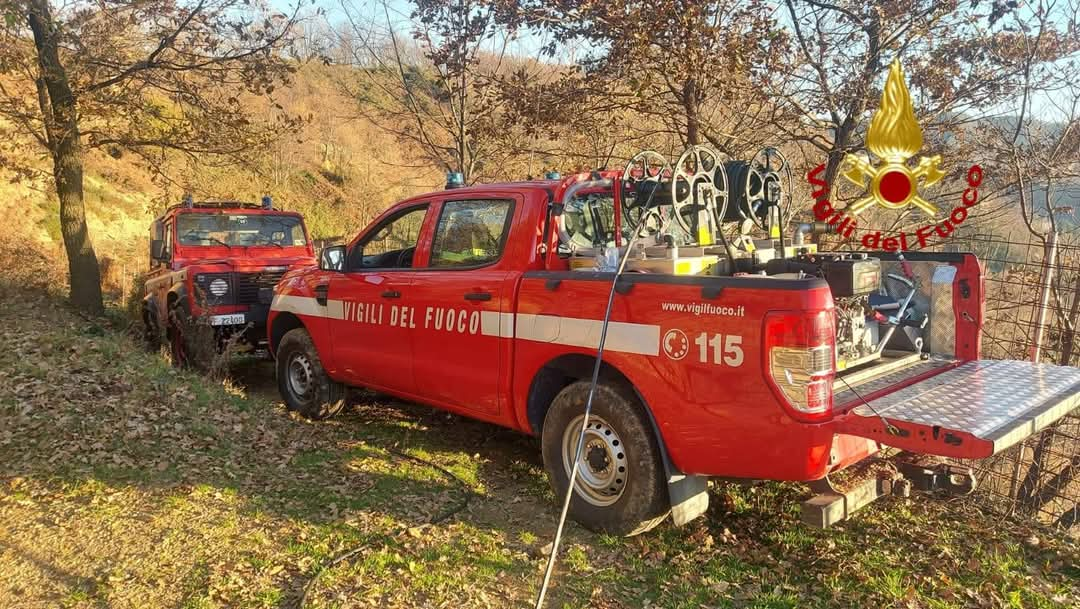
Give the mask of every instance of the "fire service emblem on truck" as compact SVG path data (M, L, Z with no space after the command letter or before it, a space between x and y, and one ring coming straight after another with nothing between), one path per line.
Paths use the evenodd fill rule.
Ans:
M834 209L829 200L829 184L819 176L827 167L823 163L807 174L808 181L815 189L812 194L815 204L813 209L816 219L833 225L837 234L850 238L857 227L857 217L875 204L881 208L901 211L913 206L936 222L918 228L912 236L902 232L895 236L885 237L878 231L866 233L860 241L865 248L893 251L926 247L934 236L945 239L968 217L968 209L978 202L977 189L982 180L982 169L974 164L967 172L967 188L964 192L961 205L956 206L941 223L936 221L940 208L920 194L920 189L937 185L946 175L941 169L941 155L920 157L913 169L908 162L923 146L922 131L915 117L913 105L899 60L894 60L889 70L878 109L873 116L866 138L866 147L879 160L875 165L868 156L849 153L844 157L840 175L863 191L866 195L840 210Z

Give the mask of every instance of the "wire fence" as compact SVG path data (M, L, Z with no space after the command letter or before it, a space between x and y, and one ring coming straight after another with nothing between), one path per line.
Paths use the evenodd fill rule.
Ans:
M1068 236L1040 239L1025 231L1023 238L974 233L958 236L937 250L974 252L984 264L986 303L983 333L982 357L994 359L1024 359L1071 366L1080 365L1080 347L1077 343L1080 320L1080 243ZM1020 518L1044 525L1077 530L1080 522L1080 412L1075 411L1041 433L989 459L963 463L975 469L980 485L973 498L982 507L999 515Z

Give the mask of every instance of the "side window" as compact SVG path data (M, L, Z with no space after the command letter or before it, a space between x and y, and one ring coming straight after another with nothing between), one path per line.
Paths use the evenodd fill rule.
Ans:
M503 250L512 204L510 200L467 200L444 202L436 230L430 263L431 267L473 267L492 263L498 260Z
M411 268L415 250L427 211L426 206L411 208L386 220L355 246L349 254L349 270L404 268Z

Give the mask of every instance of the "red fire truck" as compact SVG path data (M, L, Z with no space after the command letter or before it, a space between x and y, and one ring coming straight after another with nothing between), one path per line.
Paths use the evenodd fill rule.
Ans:
M188 195L182 203L171 207L151 225L150 270L145 286L143 320L147 341L152 345L164 334L169 342L174 363L180 367L189 363L190 335L197 321L205 321L218 343L238 334L241 340L255 347L265 342L266 322L274 286L292 265L309 266L315 263L314 251L299 213L275 210L270 198L265 196L261 203L227 202L196 202Z
M601 374L585 439L570 515L591 529L629 535L647 530L671 513L679 525L705 511L707 477L812 481L820 494L803 506L806 520L827 526L880 494L937 486L970 491L971 477L954 467L911 458L899 472L840 489L838 474L889 447L917 456L981 458L1000 452L1063 416L1080 402L1080 369L1024 362L980 360L980 333L984 307L982 269L974 255L962 253L820 253L806 237L822 227L799 226L796 234L777 238L775 221L786 195L782 172L759 159L723 163L698 150L673 167L636 157L624 172L598 172L554 179L453 188L412 198L390 208L346 245L324 249L319 266L288 272L276 288L269 320L269 345L276 358L279 389L289 408L316 419L341 410L347 387L361 386L538 436L550 482L558 494L566 491L601 333L608 324ZM616 280L610 260L628 249L626 268ZM768 230L765 240L748 237L754 224ZM719 227L736 225L740 235L727 237ZM607 321L609 287L615 291Z

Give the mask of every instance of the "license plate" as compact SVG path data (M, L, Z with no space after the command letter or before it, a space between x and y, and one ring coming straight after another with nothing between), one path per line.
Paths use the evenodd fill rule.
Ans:
M238 314L213 315L210 319L210 324L214 326L225 325L240 325L245 323L245 315L242 313Z

